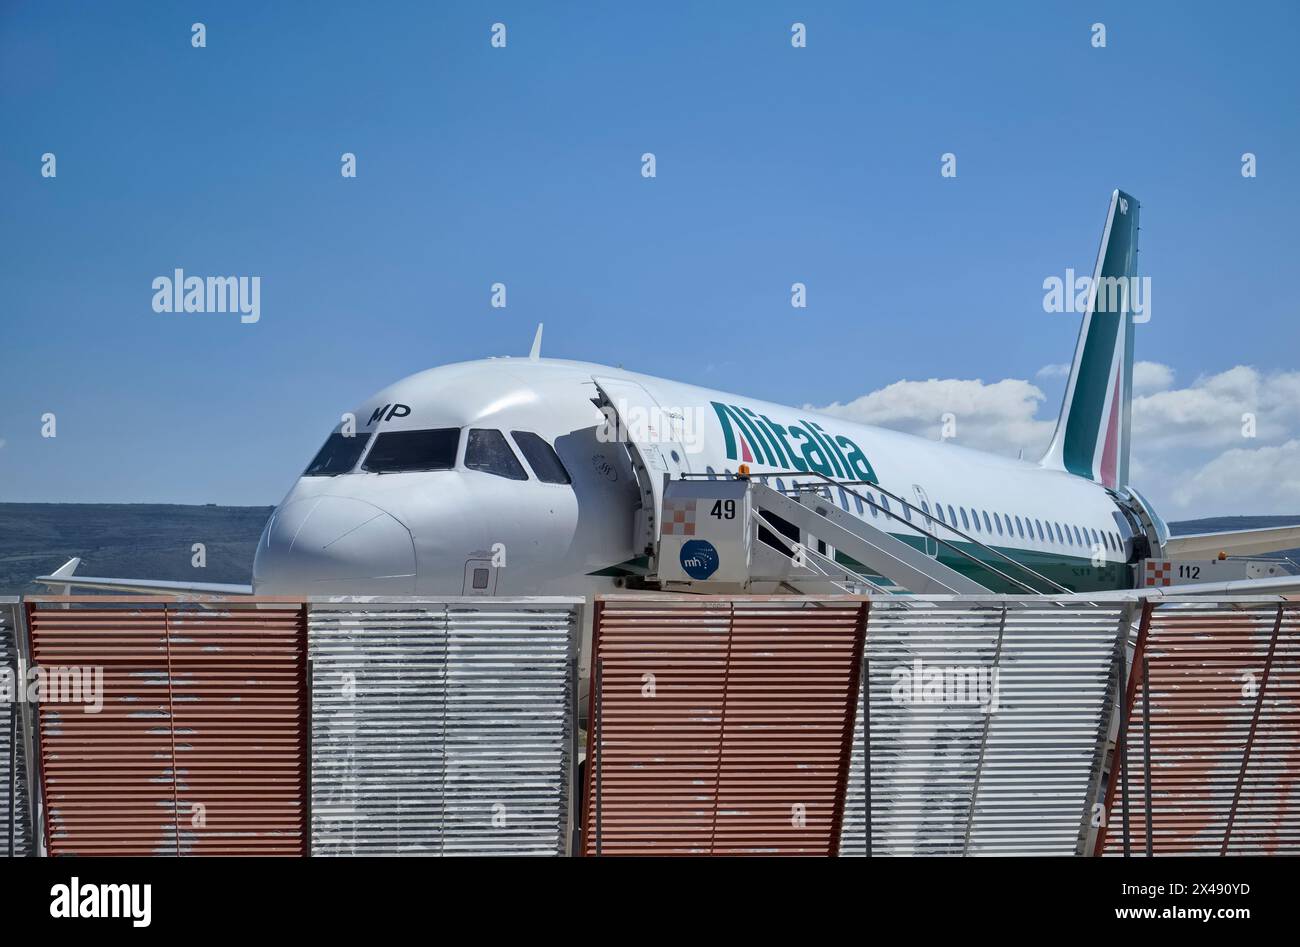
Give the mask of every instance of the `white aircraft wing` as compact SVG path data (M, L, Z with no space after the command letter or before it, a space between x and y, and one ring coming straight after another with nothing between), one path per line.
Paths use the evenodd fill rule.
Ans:
M62 587L65 595L69 593L73 587L110 591L165 594L192 593L235 596L254 594L251 585L114 578L106 578L75 575L75 571L81 562L80 558L73 558L50 575L36 577L35 581L49 586Z
M1221 550L1231 556L1251 556L1300 547L1300 525L1222 532L1191 534L1172 536L1164 546L1164 557L1172 559L1199 559L1215 558Z
M1189 596L1242 596L1253 595L1268 596L1275 595L1280 596L1300 594L1300 575L1203 583L1189 583L1170 586L1111 591L1074 593L1071 597L1084 601L1128 601Z

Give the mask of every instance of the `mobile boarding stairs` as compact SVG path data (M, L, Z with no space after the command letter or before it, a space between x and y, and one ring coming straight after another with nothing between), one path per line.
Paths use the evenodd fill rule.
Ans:
M649 562L648 580L663 589L720 594L775 592L802 594L846 593L881 595L1074 595L1074 591L876 484L847 483L810 471L752 477L686 474L674 480L665 475L654 497L659 508L641 521ZM1247 578L1285 568L1278 560L1236 561L1194 563L1223 579ZM1108 564L1144 575L1153 558L1131 564ZM1194 573L1190 568L1169 570L1173 575ZM1106 593L1092 593L1087 598L1112 597ZM1166 569L1183 563L1162 563Z

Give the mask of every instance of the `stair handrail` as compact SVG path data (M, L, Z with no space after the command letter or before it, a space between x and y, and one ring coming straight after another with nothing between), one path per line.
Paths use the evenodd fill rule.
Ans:
M766 479L776 477L813 477L824 481L826 486L838 487L917 533L929 538L1024 590L1035 595L1048 594L1014 578L918 525L851 488L855 486L868 486L929 520L942 524L946 529L1062 593L1073 595L1073 591L938 518L922 510L909 501L872 481L841 481L816 471L782 471L742 476L738 474L683 474L681 479L749 479L760 478L759 482L767 487ZM811 487L794 480L794 490L800 492L821 489L821 485Z
M865 575L847 567L822 553L804 544L774 531L773 538L783 546L780 551L787 554L793 560L798 555L784 546L788 542L798 545L810 560L827 563L832 567L843 572L843 581L855 581L881 595L891 594L886 588L871 580ZM751 510L751 523L756 529L767 529L771 532L771 524L764 521L758 511ZM821 579L837 584L841 577L833 575L829 572L823 571L819 573ZM794 576L783 579L786 583L810 577Z

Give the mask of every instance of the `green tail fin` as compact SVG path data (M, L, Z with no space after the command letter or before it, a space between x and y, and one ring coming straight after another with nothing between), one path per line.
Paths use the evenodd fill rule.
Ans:
M1079 475L1116 490L1128 484L1133 360L1133 330L1135 305L1146 314L1149 306L1149 283L1138 283L1137 272L1139 201L1118 189L1113 192L1063 403L1053 438L1041 465Z

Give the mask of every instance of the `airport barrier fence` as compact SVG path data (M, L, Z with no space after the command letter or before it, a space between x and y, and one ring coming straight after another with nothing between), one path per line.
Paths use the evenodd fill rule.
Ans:
M286 855L726 853L878 855L1033 855L1300 854L1300 602L1265 597L1118 603L1046 598L657 596L627 595L583 599L182 599L116 596L0 598L0 683L11 682L0 712L0 825L4 854L273 854ZM580 642L588 619L593 626L589 677L579 682ZM579 734L579 684L588 684L586 735Z
M596 599L583 839L583 854L837 854L868 605L859 597L812 599L790 597L637 596Z
M26 684L22 671L24 662L20 662L22 635L21 612L18 598L0 598L0 693L0 748L0 833L0 854L10 857L21 857L33 854L31 836L30 785L25 744L31 728L24 723Z
M403 600L341 600L312 602L309 624L312 671L312 853L316 855L564 855L576 760L576 666L583 605L580 599L501 600L485 598L450 604Z
M301 602L209 603L105 596L26 602L32 664L44 674L46 687L36 714L46 850L52 855L304 855L307 777L306 607Z
M1138 632L1117 741L1115 776L1106 790L1106 824L1096 838L1095 853L1109 855L1300 855L1300 601L1187 602L1145 610Z
M1118 659L1134 610L1130 605L1084 605L1013 599L931 601L873 599L867 639L867 686L859 694L852 766L841 853L847 855L1082 855L1104 762L1104 743L1114 699Z

